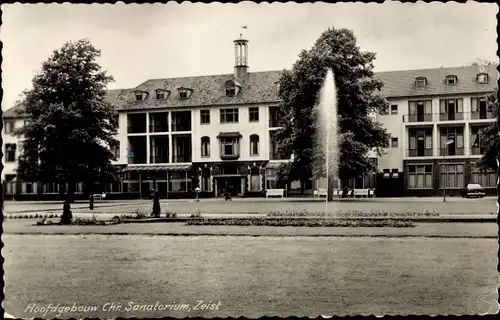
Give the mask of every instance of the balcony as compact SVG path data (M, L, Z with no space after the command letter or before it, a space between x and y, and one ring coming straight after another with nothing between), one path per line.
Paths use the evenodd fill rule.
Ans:
M150 156L150 163L153 164L159 164L168 163L169 161L168 156Z
M462 112L459 112L455 113L440 113L440 118L439 116L440 121L449 121L460 120L464 120L464 113Z
M418 122L432 122L433 120L433 115L431 114L412 114L408 115L403 115L403 122L407 122L411 123Z
M191 162L191 156L189 155L174 155L173 158L173 163L182 163Z
M440 148L440 156L463 156L464 154L464 148L462 147L458 148Z
M146 114L144 113L141 113L137 114L128 114L127 117L127 122L128 124L127 129L127 133L133 134L140 133L146 133Z
M422 157L433 156L433 149L431 148L423 148L419 149L407 149L407 156L410 157Z
M168 124L152 124L150 125L149 126L149 132L152 133L164 132L168 132Z
M476 120L489 119L493 120L495 119L495 115L491 112L479 111L475 112L471 112L470 115L470 119L472 120Z

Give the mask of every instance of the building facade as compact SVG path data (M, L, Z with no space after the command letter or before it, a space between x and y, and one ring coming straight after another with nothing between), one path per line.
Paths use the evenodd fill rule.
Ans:
M378 194L398 195L398 189L405 196L419 196L442 195L444 190L451 195L458 195L463 187L468 183L478 183L485 187L489 194L496 194L496 172L480 172L474 164L484 153L480 146L479 130L495 121L496 116L488 105L486 96L497 90L497 76L496 65L404 71L384 72L377 74L384 83L384 94L389 102L389 108L378 115L378 119L391 135L391 145L379 159L379 169L382 178L378 180L379 190Z
M192 197L197 186L201 189L200 197L219 196L227 186L235 196L264 196L267 189L284 188L292 192L301 187L297 182L279 186L276 177L277 166L291 159L278 152L275 136L280 119L278 89L279 71L249 72L248 53L248 41L242 38L234 40L235 64L233 74L148 80L132 89L108 90L107 99L116 109L118 116L118 127L115 165L120 166L120 181L100 187L111 198L129 198L148 197L154 188L163 198ZM373 116L383 124L391 135L391 145L381 157L371 154L379 171L350 181L349 188L364 189L376 189L377 196L423 196L440 194L445 186L449 193L455 193L468 182L477 182L493 191L496 184L496 173L479 173L472 163L481 157L478 130L495 120L485 101L486 94L496 90L496 69L492 66L385 72L376 74L384 83L383 93L389 101L389 110ZM22 139L12 135L14 128L24 125L23 106L20 104L4 112L4 170L2 174L7 199L15 194L19 199L56 198L66 191L64 185L30 183L16 180L16 166ZM312 180L305 187L310 191L327 186L324 180ZM80 183L76 186L77 195L84 196L84 185Z

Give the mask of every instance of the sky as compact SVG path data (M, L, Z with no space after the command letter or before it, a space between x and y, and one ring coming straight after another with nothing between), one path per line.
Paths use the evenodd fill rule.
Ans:
M31 87L31 80L45 60L67 41L88 38L102 53L98 63L116 79L108 89L136 87L147 79L232 73L234 64L234 41L242 31L249 42L249 71L281 70L292 66L301 50L311 48L317 38L330 27L352 29L361 48L376 53L375 70L381 71L460 66L478 59L484 59L497 62L496 23L497 5L472 2L464 4L454 3L411 3L387 2L383 4L346 3L331 4L261 3L245 2L237 4L199 4L171 2L167 4L117 5L41 4L2 4L3 22L0 31L0 38L3 43L3 110L13 107L22 91ZM245 31L240 26L248 26Z

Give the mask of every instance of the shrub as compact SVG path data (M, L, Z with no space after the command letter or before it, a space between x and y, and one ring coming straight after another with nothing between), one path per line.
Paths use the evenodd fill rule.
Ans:
M201 218L201 213L199 209L198 208L197 212L192 213L190 216L192 218Z
M355 220L349 219L307 218L270 218L255 217L251 218L220 218L198 219L188 220L187 225L225 225L248 226L273 226L278 227L282 226L305 227L413 227L413 223L409 220L405 219L389 219L365 220L359 219Z
M173 212L166 211L166 218L177 218L177 213Z
M405 217L428 216L439 216L439 212L425 210L421 212L414 212L410 211L406 212L398 212L376 211L363 211L357 210L341 211L329 213L321 212L308 212L305 210L301 210L294 209L290 210L281 211L277 210L274 210L267 214L268 217L326 217L330 216L345 217Z

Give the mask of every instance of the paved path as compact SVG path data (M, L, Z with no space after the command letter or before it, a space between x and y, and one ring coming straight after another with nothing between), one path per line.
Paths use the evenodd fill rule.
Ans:
M432 211L445 214L485 214L496 213L496 203L495 198L472 199L453 198L447 198L447 202L443 203L441 198L386 198L364 199L352 199L338 200L328 204L328 212L349 211L357 210L368 212L373 211L402 212L415 211L413 212ZM202 199L199 203L192 200L161 200L162 212L166 210L178 213L193 213L199 210L203 213L266 213L276 210L306 210L312 212L325 212L326 206L325 202L320 200L290 198L286 199L239 198L226 202L220 199ZM127 201L97 201L93 211L88 209L88 203L73 203L72 210L76 213L104 213L117 214L132 213L138 211L149 213L152 207L152 200L131 200ZM55 213L60 214L62 210L62 203L26 202L10 202L5 203L5 214L34 213Z
M240 235L253 236L333 236L382 237L455 237L478 238L498 238L498 225L494 223L417 223L413 228L367 227L270 227L260 226L256 227L234 226L189 226L184 223L157 223L125 224L102 226L95 225L89 226L57 226L36 226L34 220L8 220L3 223L4 234L62 234L66 235L77 234L106 234L110 235L127 234L168 235L227 235L236 236Z

